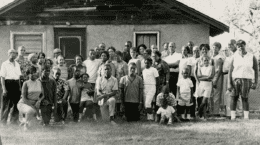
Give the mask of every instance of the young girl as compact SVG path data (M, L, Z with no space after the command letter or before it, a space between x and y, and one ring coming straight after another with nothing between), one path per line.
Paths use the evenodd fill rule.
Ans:
M162 100L162 105L157 112L157 116L159 116L156 118L161 118L160 120L160 124L168 123L166 124L170 125L172 124L172 114L176 113L175 112L175 109L171 106L168 105L168 102L166 98L165 98L163 99Z
M201 58L204 66L199 67L198 70L198 74L199 86L197 91L198 97L198 106L199 106L198 110L197 115L200 115L198 116L203 118L200 119L206 119L206 109L208 101L208 97L209 99L212 91L212 80L215 74L214 69L212 65L209 65L209 57L204 56ZM203 114L203 117L202 116Z
M178 99L178 103L180 111L181 116L183 121L189 121L191 119L190 110L190 106L194 105L193 104L192 100L193 90L193 84L190 78L188 78L189 74L189 70L188 68L184 68L182 71L182 75L183 77L179 79L178 84L177 82L177 87ZM185 110L186 112L187 117L185 120Z
M83 81L83 89L81 93L81 99L79 111L79 118L78 122L81 122L82 117L85 113L84 111L85 107L87 112L88 110L88 114L89 114L93 115L93 119L96 121L97 120L95 112L93 107L94 103L93 101L94 93L94 89L92 85L88 81L89 77L90 76L86 73L81 76Z
M141 62L137 57L137 49L135 47L131 47L133 48L130 48L130 54L132 59L130 61L129 59L128 65L132 62L134 62L135 63L137 67L136 70L136 74L140 76L141 74Z
M153 67L151 67L152 63L152 59L151 58L147 58L146 60L145 58L145 64L146 68L143 70L143 74L144 90L144 97L145 107L147 114L147 120L151 121L154 120L154 117L152 113L153 112L152 107L152 102L156 92L156 88L160 87L159 86L159 75L157 69L156 69Z

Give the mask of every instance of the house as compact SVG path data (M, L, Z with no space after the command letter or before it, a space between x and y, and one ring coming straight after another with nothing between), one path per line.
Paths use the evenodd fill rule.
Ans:
M8 58L6 54L8 49L13 48L17 49L17 47L22 45L27 48L27 53L38 52L43 51L49 57L53 56L52 52L54 48L60 48L67 61L71 64L75 55L80 54L86 59L88 50L94 48L101 43L105 43L107 47L113 46L118 50L123 50L125 41L132 41L134 46L145 44L148 46L155 43L161 49L164 42L172 41L176 43L177 48L176 52L180 52L181 46L185 45L188 41L192 41L196 44L209 43L209 36L215 36L229 31L229 27L222 23L182 3L175 0L139 0L137 4L130 0L65 0L61 1L53 0L16 0L0 9L0 44L1 52L0 56L1 62Z

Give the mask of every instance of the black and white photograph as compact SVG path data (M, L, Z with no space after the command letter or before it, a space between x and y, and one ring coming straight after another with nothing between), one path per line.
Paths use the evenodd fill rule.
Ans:
M260 0L84 0L0 0L0 145L129 145L254 145L260 144L260 85L259 81L260 61Z

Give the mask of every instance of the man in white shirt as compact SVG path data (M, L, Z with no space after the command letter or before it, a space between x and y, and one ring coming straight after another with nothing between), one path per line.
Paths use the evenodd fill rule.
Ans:
M92 87L95 88L96 82L98 74L98 70L101 63L101 61L97 59L95 59L96 57L96 53L94 49L90 49L92 50L89 50L89 59L88 59L83 62L87 69L87 74L89 75L89 79L88 82L91 83ZM99 117L101 116L100 109L99 105L98 105L96 100L94 100L94 106L95 112L98 118ZM95 97L93 98L96 98L96 94L95 92Z
M16 58L18 54L16 50L15 49L11 49L9 50L8 51L8 60L2 63L0 72L2 88L3 92L2 101L3 106L1 108L1 122L4 126L7 122L7 121L10 110L12 110L11 115L10 122L13 123L18 123L18 115L19 113L17 108L17 104L20 99L21 91L20 87L21 88L19 81L20 83L21 72L19 63L15 61Z
M170 53L169 56L168 56L163 60L166 62L167 62L170 68L170 77L169 81L170 91L176 96L177 87L176 85L178 80L179 70L179 64L180 60L182 57L183 56L179 53L175 52L176 46L174 42L170 42L169 45L169 49Z
M53 54L54 54L54 58L52 59L53 63L54 66L58 64L58 60L57 59L60 54L61 56L61 50L59 48L55 48L57 49L54 49Z

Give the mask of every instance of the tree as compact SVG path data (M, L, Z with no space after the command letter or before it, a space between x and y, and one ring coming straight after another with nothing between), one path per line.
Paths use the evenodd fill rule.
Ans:
M224 21L231 25L232 26L238 31L243 34L248 34L250 38L248 45L249 51L256 53L260 50L259 48L260 36L260 0L234 0L234 1L233 5L228 5L226 9L226 14L224 17Z

